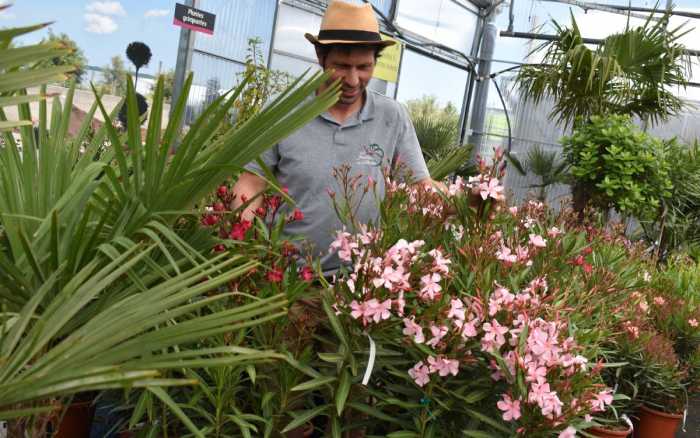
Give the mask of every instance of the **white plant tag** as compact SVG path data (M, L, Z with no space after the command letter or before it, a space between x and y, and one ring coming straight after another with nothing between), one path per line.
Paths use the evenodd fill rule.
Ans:
M363 386L367 386L372 373L375 361L376 353L376 347L375 343L369 334L367 334L369 341L370 345L369 356L367 366L362 382Z

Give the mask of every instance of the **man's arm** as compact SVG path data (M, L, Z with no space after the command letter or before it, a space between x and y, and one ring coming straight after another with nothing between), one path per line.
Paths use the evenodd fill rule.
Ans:
M232 208L237 209L244 203L242 199L249 200L254 199L245 209L242 214L242 219L252 221L255 216L255 210L262 206L262 196L255 197L260 193L264 192L267 187L266 181L262 178L252 173L247 172L243 172L236 183L233 188L233 192L236 196L233 202Z

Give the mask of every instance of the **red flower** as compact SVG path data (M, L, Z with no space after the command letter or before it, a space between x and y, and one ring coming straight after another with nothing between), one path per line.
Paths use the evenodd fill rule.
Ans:
M584 272L588 274L591 273L593 268L591 264L583 262L583 268Z
M203 216L202 221L201 221L203 225L208 226L212 226L218 223L219 219L218 215L208 214Z
M248 197L247 196L243 194L240 198L242 203L244 203L244 204L248 201Z
M244 240L246 231L252 226L251 222L245 220L238 223L234 223L232 226L232 230L228 236L233 240Z
M228 190L227 186L223 185L218 188L217 193L219 197L223 198L228 195Z
M221 252L225 251L225 246L222 244L217 244L214 248L214 252Z
M289 194L289 190L287 186L283 186L282 188L282 192L287 195Z
M218 202L213 205L213 210L219 212L221 212L225 210L225 207L223 203L219 202Z
M304 215L302 211L299 209L295 209L293 213L293 219L296 221L301 221L304 219Z
M266 200L266 204L270 209L275 210L280 206L281 202L281 197L277 196L272 196L267 199Z
M274 268L268 272L267 275L267 280L273 283L277 283L282 281L283 277L283 273L281 269Z
M591 254L593 250L592 249L591 247L586 247L580 252L584 255L588 255Z
M259 207L255 210L255 214L260 217L264 217L266 214L266 209L263 207Z
M303 266L305 267L302 267L299 273L300 278L304 281L306 282L310 282L314 279L314 274L312 268L308 266Z

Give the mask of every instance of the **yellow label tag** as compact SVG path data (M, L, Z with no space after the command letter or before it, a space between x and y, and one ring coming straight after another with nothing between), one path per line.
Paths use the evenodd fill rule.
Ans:
M374 72L373 77L389 82L395 83L397 82L403 47L399 41L383 34L380 36L384 40L388 40L397 41L394 45L387 47L382 51L381 55L377 61Z

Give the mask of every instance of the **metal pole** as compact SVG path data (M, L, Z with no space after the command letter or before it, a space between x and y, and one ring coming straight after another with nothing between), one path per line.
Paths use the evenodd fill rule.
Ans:
M473 145L472 159L481 154L484 140L484 130L486 119L487 106L489 87L490 83L488 78L491 72L491 63L489 60L493 58L498 32L495 22L495 15L492 11L488 18L484 29L482 42L479 56L481 60L478 65L478 75L470 128L472 132L469 138L469 143Z
M178 48L178 52L174 77L170 112L171 116L175 108L175 104L180 97L184 83L188 74L191 69L192 52L194 44L194 32L185 28L181 28ZM192 7L196 7L196 0L185 0L184 5Z

